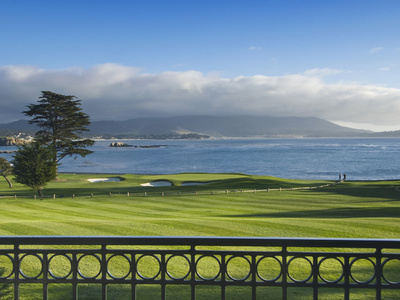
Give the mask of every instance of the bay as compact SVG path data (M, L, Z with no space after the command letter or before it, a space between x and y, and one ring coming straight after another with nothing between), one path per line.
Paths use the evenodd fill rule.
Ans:
M97 141L91 149L94 153L84 158L79 157L75 159L68 157L61 161L60 172L79 173L108 173L123 174L127 173L144 174L168 174L192 172L227 173L243 173L255 175L267 175L284 178L299 179L315 179L336 180L340 174L346 173L348 180L391 180L400 179L400 138L272 138L270 139L220 139L198 140L118 140L135 146L163 145L167 146L150 148L130 147L115 148L109 146L112 140L105 140ZM17 147L0 147L0 151L13 150ZM11 161L13 154L4 154L0 155Z

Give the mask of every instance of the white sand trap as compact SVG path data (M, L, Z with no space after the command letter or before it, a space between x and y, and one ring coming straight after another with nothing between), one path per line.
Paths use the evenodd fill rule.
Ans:
M163 181L159 180L161 181L157 181L141 184L141 186L157 187L170 186L173 184L169 181Z
M98 182L106 182L117 181L121 181L121 179L119 178L95 178L91 179L86 180L93 183Z

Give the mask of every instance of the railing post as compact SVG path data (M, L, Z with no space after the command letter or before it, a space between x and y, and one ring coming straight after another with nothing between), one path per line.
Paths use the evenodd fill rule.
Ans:
M315 256L313 258L312 272L313 290L313 298L314 300L318 300L318 258L319 257Z
M287 279L288 275L287 256L287 247L285 246L283 246L281 251L282 255L282 298L283 300L287 300Z
M161 298L162 300L166 300L167 299L166 294L166 272L167 274L166 263L165 254L161 255L161 263L160 267L161 277Z
M349 257L345 257L344 260L344 271L343 269L344 277L344 299L346 300L350 299L350 266Z
M376 268L375 272L376 276L376 298L377 300L381 300L382 279L383 272L382 271L382 248L376 248Z
M15 243L14 246L14 260L13 264L14 276L14 300L19 300L19 289L20 271L19 267L20 265L19 257L20 253L19 244Z
M43 278L44 283L43 284L43 300L47 300L48 298L48 280L49 270L48 261L48 257L47 253L44 253L43 256L42 268Z
M221 260L221 264L220 268L221 274L221 300L225 300L226 298L226 284L227 278L226 280L227 266L227 257L225 254L221 254L220 258Z
M191 299L194 300L196 299L196 252L195 245L191 245L190 248L189 252L190 252L190 277L191 295Z
M101 244L101 256L102 258L100 267L101 269L101 277L102 295L102 300L107 300L107 253L107 248L105 244Z
M254 300L258 299L257 298L257 284L256 286L257 280L257 270L256 263L257 265L256 256L252 256L251 259L251 263L250 270L252 286L252 295L251 299Z

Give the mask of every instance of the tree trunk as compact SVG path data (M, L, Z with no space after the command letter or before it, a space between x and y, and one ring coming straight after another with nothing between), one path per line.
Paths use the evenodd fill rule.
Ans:
M3 176L9 185L10 189L11 188L13 187L11 182L10 181L7 177L8 176Z
M38 188L37 190L39 197L42 197L43 196L42 192L42 188Z
M58 173L58 167L57 162L58 164L57 156L55 156L54 161L56 165L55 164L56 174L55 180L58 181L59 180Z

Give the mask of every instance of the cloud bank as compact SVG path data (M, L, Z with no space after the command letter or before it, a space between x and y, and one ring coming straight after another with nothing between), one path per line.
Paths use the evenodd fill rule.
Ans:
M400 89L346 83L326 84L322 77L336 74L338 70L324 69L307 70L303 73L272 77L266 76L256 76L229 78L223 78L214 74L205 74L197 71L175 72L166 72L155 74L147 74L136 68L113 64L102 64L87 69L73 68L62 70L46 70L30 66L0 66L0 123L14 121L25 117L21 112L26 109L26 105L36 102L42 91L49 91L69 95L74 95L81 99L84 111L90 115L92 120L110 120L157 116L198 115L253 115L315 117L342 122L362 123L400 127Z

